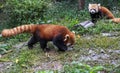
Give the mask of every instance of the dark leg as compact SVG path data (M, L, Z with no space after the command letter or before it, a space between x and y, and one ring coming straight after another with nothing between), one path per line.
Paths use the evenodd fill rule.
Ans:
M67 46L65 45L63 40L62 35L60 35L56 36L53 40L53 44L61 51L66 51L67 50Z
M91 21L94 23L96 23L98 18L97 19L97 15L95 14L91 14L90 12L91 17Z
M34 36L32 36L28 43L29 50L30 49L32 49L34 44L38 42Z
M90 20L94 23L95 23L100 19L102 19L102 13L100 12L92 14L90 12L90 15L92 20Z
M49 49L47 47L47 41L43 40L40 40L40 45L44 52L49 51Z

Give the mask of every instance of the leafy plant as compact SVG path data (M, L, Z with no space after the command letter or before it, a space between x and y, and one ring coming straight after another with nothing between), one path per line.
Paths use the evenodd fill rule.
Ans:
M64 66L64 72L67 73L98 73L96 72L104 70L104 67L102 66L96 66L92 67L89 65L84 64L80 63L76 63L74 62L70 65L68 65L68 64Z
M29 23L40 23L42 18L43 18L44 11L47 9L50 2L49 0L7 0L5 6L4 7L4 11L9 17L9 21L8 19L9 25L11 25L12 26Z

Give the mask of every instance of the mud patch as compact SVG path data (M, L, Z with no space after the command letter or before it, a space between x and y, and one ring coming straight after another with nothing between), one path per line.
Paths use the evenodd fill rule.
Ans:
M61 70L63 66L62 66L61 62L57 61L55 61L51 62L42 63L39 65L33 66L32 69L36 72L40 70Z
M0 62L0 73L2 73L6 70L9 69L12 64L12 62Z
M57 71L62 70L63 66L61 61L55 58L57 57L59 53L55 50L51 49L49 52L45 53L44 54L46 58L45 57L43 61L37 60L32 67L32 70L35 72L37 72L41 70L59 70Z
M110 64L115 66L119 64L120 62L120 50L110 50L112 49L108 50L106 50L100 49L102 50L98 53L97 51L93 50L89 50L88 55L84 55L80 56L79 61L86 62L93 62L93 63L97 62L98 64L102 64L102 65L106 64Z

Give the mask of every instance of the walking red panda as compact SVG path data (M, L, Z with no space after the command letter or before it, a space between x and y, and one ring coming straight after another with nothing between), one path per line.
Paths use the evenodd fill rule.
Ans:
M26 32L28 33L32 33L33 35L31 39L30 39L28 43L28 47L31 49L35 43L39 42L41 47L44 51L49 49L47 47L47 42L50 41L52 41L55 46L61 51L65 51L75 43L75 34L69 30L69 29L64 26L59 25L47 24L42 24L40 25L24 25L16 27L12 29L4 29L1 33L3 37L8 37L22 33Z
M92 21L93 22L95 23L95 21L96 23L99 18L103 18L104 17L108 19L112 19L113 22L118 23L120 22L120 18L115 18L111 11L105 7L104 7L99 4L89 4L88 9L90 13Z

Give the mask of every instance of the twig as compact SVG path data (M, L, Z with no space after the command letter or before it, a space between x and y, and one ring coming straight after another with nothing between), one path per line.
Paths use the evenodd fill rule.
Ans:
M9 62L11 60L5 59L0 59L0 62Z
M13 51L14 50L9 50L7 51L3 54L3 55L7 53L9 53Z

